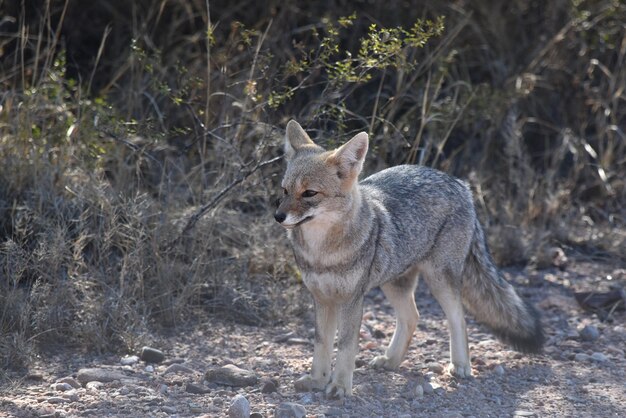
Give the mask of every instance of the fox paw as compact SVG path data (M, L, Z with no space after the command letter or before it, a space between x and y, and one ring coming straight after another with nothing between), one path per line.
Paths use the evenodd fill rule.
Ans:
M331 399L342 399L346 396L350 396L352 393L351 387L347 387L347 385L344 385L339 382L331 382L326 388L326 396Z
M323 390L326 386L326 382L319 380L314 379L310 374L306 374L295 381L294 384L295 390L299 392L307 392L315 390Z
M369 363L371 367L379 369L393 370L398 369L399 363L393 359L390 358L385 355L380 355L372 359Z
M471 365L469 364L458 364L450 363L448 367L448 371L450 374L460 378L467 378L471 377L472 373L471 372Z

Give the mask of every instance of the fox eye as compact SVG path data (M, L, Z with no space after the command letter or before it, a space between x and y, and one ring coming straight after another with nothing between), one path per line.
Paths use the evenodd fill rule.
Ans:
M306 190L302 193L302 197L307 198L309 198L314 196L319 193L318 192L313 190Z

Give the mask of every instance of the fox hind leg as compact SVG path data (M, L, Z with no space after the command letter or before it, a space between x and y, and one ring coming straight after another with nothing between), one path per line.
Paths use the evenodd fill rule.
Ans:
M419 314L415 304L414 294L418 277L416 272L411 272L381 286L381 288L395 311L396 317L396 327L391 341L384 355L377 356L369 364L376 368L383 368L391 370L397 369L404 358L419 319Z
M449 368L450 373L462 378L471 376L471 368L468 343L466 322L465 321L461 295L459 287L454 286L455 280L451 279L443 273L435 277L427 274L426 279L432 294L441 306L446 316L450 335L450 352L451 362Z

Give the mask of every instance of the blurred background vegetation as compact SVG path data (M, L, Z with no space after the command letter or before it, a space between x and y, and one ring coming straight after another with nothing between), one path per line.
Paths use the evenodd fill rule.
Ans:
M618 0L478 1L274 1L142 0L134 1L16 0L0 2L0 370L26 368L33 356L52 347L76 347L94 352L129 351L146 342L159 329L217 317L259 325L302 313L308 303L281 229L274 224L271 215L283 167L280 159L285 123L295 117L318 142L331 147L365 129L371 137L366 173L405 162L430 165L470 181L496 260L502 265L534 266L544 248L557 245L570 253L602 262L626 262L626 4Z

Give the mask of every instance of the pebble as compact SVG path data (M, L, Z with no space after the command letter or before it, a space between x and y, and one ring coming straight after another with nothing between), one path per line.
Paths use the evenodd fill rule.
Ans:
M310 341L311 340L300 338L293 337L295 338L290 338L285 342L289 345L310 345L314 344Z
M531 417L535 416L535 413L530 411L520 410L516 410L514 413L514 417Z
M441 364L437 363L431 363L427 364L428 369L433 372L438 374L442 374L444 370L444 368Z
M186 359L178 357L173 357L175 358L168 359L163 361L162 364L168 366L172 364L179 363L184 363Z
M189 403L188 405L191 413L201 413L202 411L202 406L198 404L194 403Z
M589 356L587 354L583 353L578 353L574 355L574 360L580 362L588 361L589 360Z
M126 377L124 374L117 370L108 369L92 368L79 369L77 376L77 381L84 385L90 382L96 381L101 382L111 382L116 380L120 380Z
M315 402L315 394L310 392L305 394L300 397L299 401L304 404L311 404Z
M205 378L207 381L224 385L237 387L252 386L256 384L258 380L257 376L254 372L240 368L234 365L230 364L225 366L208 370L205 374Z
M166 358L163 352L157 349L148 346L144 346L141 350L140 355L140 359L148 363L159 363L161 362Z
M123 386L123 387L119 389L119 394L124 396L129 394L130 393L130 389L126 386Z
M194 394L204 394L208 393L212 390L204 385L192 383L187 383L185 390L186 392Z
M230 405L228 409L228 416L231 418L249 418L251 412L250 408L250 404L246 397L238 393L232 400Z
M275 380L266 378L261 381L261 392L265 394L267 394L272 393L277 391L278 384Z
M585 341L594 341L598 339L600 335L598 328L592 325L586 325L586 326L582 328L579 332L580 338Z
M303 406L296 403L289 402L285 402L280 404L275 411L275 418L304 418L306 415L306 410Z
M340 408L331 406L331 407L326 408L323 413L326 416L342 416L344 412L344 410Z
M51 385L52 390L65 392L66 391L72 390L73 388L70 384L66 383L55 383Z
M82 386L81 385L77 380L70 376L56 380L58 381L55 382L60 383L65 383L70 385L74 388L79 388Z
M73 389L67 392L62 395L63 397L64 398L72 402L76 402L80 400L80 398L75 389Z
M161 409L164 412L171 415L174 414L176 414L177 410L174 406L162 406Z
M90 381L85 385L86 389L94 391L97 391L101 389L104 385L102 382L96 381Z
M495 366L493 370L494 370L494 373L500 376L503 376L505 373L505 371L503 367L499 364Z
M167 367L165 371L164 370L163 375L166 375L172 373L179 373L192 374L196 371L184 365L176 363L174 363Z
M154 366L150 365L147 365L144 369L145 372L149 373L153 373L154 371Z
M593 354L592 352L591 358L593 361L600 362L605 362L609 359L608 358L605 354L598 352L594 352Z
M69 399L66 399L62 397L54 396L46 399L46 400L48 403L57 404L62 403L69 402Z
M419 399L423 398L424 394L424 390L423 386L418 384L415 388L414 391L415 396L418 400Z
M251 412L250 418L264 418L263 414L262 414L258 412L253 412L252 414Z
M423 393L428 394L432 394L434 391L434 389L430 382L426 382L421 385L423 390Z
M122 358L119 362L123 365L132 365L136 364L139 360L139 357L135 355L130 355L132 356L127 356Z

